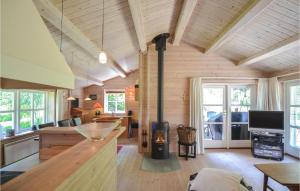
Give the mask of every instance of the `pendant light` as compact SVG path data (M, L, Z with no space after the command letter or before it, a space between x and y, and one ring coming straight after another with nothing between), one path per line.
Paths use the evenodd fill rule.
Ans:
M86 80L87 84L86 82L86 88L88 88L88 75L89 65L89 61L88 63L88 67L86 75ZM91 101L91 99L88 94L84 100L85 101Z
M102 14L102 25L101 29L102 31L101 46L101 50L99 54L99 60L100 64L106 64L107 62L107 54L103 51L104 37L104 0L102 0L102 9L103 7Z
M62 48L63 36L63 18L64 14L63 16L64 8L64 0L62 0L61 3L61 8L62 10L60 24L60 52L62 52Z
M67 99L68 101L72 101L76 100L72 95L72 89L70 89L69 93L69 97ZM74 51L73 53L72 51L72 58L70 66L71 65L72 67L73 63Z

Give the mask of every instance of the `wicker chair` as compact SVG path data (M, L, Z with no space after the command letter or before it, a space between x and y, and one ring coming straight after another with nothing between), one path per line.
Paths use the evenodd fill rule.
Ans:
M181 157L185 157L187 161L188 159L189 158L196 158L196 129L191 127L184 127L183 125L179 125L177 129L178 137L179 137L178 144L178 155ZM183 156L180 152L180 149L181 145L185 146L185 153ZM189 147L191 147L191 155L189 155Z

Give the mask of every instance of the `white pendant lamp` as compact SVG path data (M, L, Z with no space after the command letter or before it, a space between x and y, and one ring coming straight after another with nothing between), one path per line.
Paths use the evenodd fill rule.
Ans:
M72 101L76 100L75 97L72 96L72 91L70 88L69 94L69 98L68 96L67 101ZM72 58L70 66L71 65L72 67L73 63L74 51L73 53L72 51Z
M107 56L105 52L103 51L102 50L99 54L99 60L100 64L106 64L107 62Z
M103 51L104 37L104 0L102 0L102 9L103 7L102 14L102 25L101 29L102 31L101 46L101 50L99 54L99 63L102 64L106 64L108 59L107 58L107 54Z
M90 65L89 67L89 63L88 62L88 67L86 75L86 81L87 79L86 83L87 81L86 86L87 89L88 87L88 83L89 85L88 78L88 74L89 70L88 72ZM87 93L86 99L85 97L84 101L91 101L91 99Z

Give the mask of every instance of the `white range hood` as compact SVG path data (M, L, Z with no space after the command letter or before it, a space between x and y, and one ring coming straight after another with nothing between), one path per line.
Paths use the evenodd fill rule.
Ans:
M59 50L36 8L32 1L33 0L1 0L1 64L0 66L1 78L5 78L46 85L63 88L74 89L74 76L69 66L62 55Z

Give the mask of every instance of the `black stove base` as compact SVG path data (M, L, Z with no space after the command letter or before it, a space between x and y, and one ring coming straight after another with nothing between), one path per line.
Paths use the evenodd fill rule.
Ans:
M168 143L162 144L152 143L152 150L151 157L154 159L168 159L169 157L169 145Z

